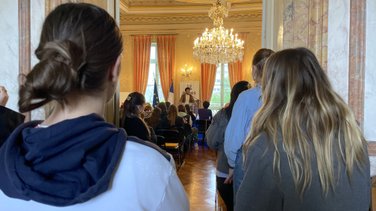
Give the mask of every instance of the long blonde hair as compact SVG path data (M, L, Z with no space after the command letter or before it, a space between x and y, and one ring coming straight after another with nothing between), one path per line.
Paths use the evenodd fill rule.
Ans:
M327 77L313 53L306 48L284 49L269 57L265 66L262 82L262 95L263 104L253 119L251 131L245 143L243 154L257 141L261 133L265 133L272 141L274 153L273 170L280 174L280 156L278 146L278 137L282 138L282 146L287 155L289 165L297 191L302 196L305 190L310 186L312 179L312 159L316 159L321 186L324 194L328 193L329 189L334 189L335 181L334 162L344 162L347 174L351 178L353 167L366 164L366 142L360 130L352 113L349 108L339 95L334 92Z

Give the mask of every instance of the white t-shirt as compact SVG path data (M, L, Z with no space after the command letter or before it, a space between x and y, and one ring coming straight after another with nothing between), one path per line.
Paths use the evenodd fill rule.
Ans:
M114 211L137 211L141 210L150 211L156 210L167 211L189 211L189 202L183 187L177 175L173 162L170 162L158 152L156 150L138 143L127 141L122 158L113 180L112 186L109 190L94 198L84 203L65 207L56 207L39 203L34 201L26 201L7 197L0 190L0 211L6 211L10 210L17 211L23 211L25 210L36 211L105 211L109 210Z

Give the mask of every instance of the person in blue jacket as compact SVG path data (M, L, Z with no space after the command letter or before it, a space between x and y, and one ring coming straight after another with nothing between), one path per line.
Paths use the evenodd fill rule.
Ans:
M252 63L252 75L255 82L256 86L241 93L235 103L230 120L227 126L225 134L224 149L230 168L229 175L226 182L233 180L234 196L235 197L238 189L243 177L241 147L244 142L249 131L254 114L259 108L261 104L261 81L263 74L263 67L268 57L272 55L275 52L269 49L261 48L255 54Z

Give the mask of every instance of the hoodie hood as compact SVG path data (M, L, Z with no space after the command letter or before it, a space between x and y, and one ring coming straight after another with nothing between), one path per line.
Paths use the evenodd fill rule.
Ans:
M9 197L27 200L33 200L38 202L55 206L66 206L87 201L105 191L109 188L113 175L124 148L126 137L125 131L121 130L110 124L105 122L101 117L95 114L91 114L73 119L63 121L45 128L35 128L41 121L35 121L26 123L18 127L11 135L0 149L0 189Z

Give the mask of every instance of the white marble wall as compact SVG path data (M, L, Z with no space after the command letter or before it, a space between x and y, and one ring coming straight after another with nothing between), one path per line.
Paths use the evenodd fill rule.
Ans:
M37 48L39 43L42 26L45 16L45 0L31 0L30 5L30 38L31 48L30 46L31 52L30 51L31 59L31 67L33 67L38 61L34 53L36 48ZM40 108L35 110L31 112L31 118L32 120L39 119L44 119L45 117L45 112L43 108Z
M375 37L376 31L376 17L374 13L376 10L376 0L366 0L367 8L366 15L367 13L366 30L366 55L365 78L365 103L364 118L364 133L367 140L376 141L376 79L376 41Z
M350 20L350 0L336 0L334 1L330 0L328 7L328 54L327 72L332 85L335 90L339 93L346 102L348 102L348 85L349 77L348 79L349 71L349 42Z
M18 75L19 71L18 66L19 62L18 39L18 1L12 0L1 0L0 15L0 80L0 84L5 86L7 88L9 96L9 100L7 106L8 107L14 110L18 110L17 102L18 100Z

